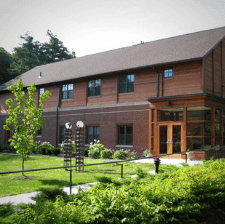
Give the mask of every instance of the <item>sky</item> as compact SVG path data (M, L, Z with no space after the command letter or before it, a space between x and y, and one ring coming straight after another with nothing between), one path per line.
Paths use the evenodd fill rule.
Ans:
M18 47L23 42L20 36L28 32L34 37L34 41L38 41L42 43L50 41L46 34L48 29L61 40L71 53L73 49L78 57L129 46L140 43L142 41L147 42L156 40L225 26L225 0L141 0L0 0L0 46L10 53L12 53L14 47Z

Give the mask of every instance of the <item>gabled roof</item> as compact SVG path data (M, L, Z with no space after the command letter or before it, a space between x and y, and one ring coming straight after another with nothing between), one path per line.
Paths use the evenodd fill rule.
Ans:
M203 31L159 40L133 46L117 49L99 53L76 58L44 65L38 66L30 70L10 81L0 86L0 90L6 89L9 85L17 83L17 79L22 78L25 86L30 86L31 83L35 83L36 85L40 85L55 82L59 82L64 80L68 80L97 75L126 70L171 63L176 62L198 59L202 59L225 38L225 27ZM43 77L38 78L41 71Z

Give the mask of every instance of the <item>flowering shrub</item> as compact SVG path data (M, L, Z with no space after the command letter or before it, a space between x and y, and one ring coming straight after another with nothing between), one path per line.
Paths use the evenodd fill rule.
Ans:
M90 143L90 147L89 154L88 152L89 157L96 159L99 159L101 154L101 150L102 151L106 149L104 145L99 142L101 141L97 140L94 140L94 144Z
M52 151L54 148L55 147L48 142L43 142L39 145L38 149L39 148L38 152L39 150L43 155L47 155L47 154L51 155L52 153Z
M150 153L151 152L147 149L143 151L143 157L148 157Z
M115 159L124 159L122 160L129 159L134 159L139 157L137 156L135 151L131 152L129 151L131 150L125 150L122 149L115 151L114 156Z
M101 158L106 159L111 159L113 154L113 151L110 149L104 149L106 150L102 150L101 153Z

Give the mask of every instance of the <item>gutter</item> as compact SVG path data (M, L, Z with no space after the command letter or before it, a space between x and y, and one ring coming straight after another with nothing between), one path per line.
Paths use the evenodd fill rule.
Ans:
M56 143L55 141L56 148L58 145L58 118L59 114L60 100L60 87L58 84L58 104L56 108L56 136L55 134L56 138Z

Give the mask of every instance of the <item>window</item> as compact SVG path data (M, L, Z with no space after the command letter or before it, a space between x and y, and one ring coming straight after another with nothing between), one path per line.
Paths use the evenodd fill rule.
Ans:
M96 141L97 140L99 140L99 136L100 134L99 130L99 126L88 126L87 129L87 139L86 143L89 144L92 142L93 144L95 138Z
M41 129L37 131L36 135L38 136L42 136L42 129Z
M99 96L101 93L101 79L96 79L94 80L89 80L88 85L88 96Z
M131 125L119 125L118 128L118 145L133 145L133 126Z
M119 93L123 93L134 92L134 74L130 74L128 75L120 75L119 78Z
M72 99L73 97L73 84L65 84L67 85L63 85L62 88L62 99Z
M164 78L169 78L173 77L173 68L165 68L164 71Z
M39 91L39 95L43 94L45 92L44 88L40 88Z
M174 108L170 109L163 109L158 111L158 120L161 121L182 121L183 119L183 108Z
M62 143L64 141L65 137L65 127L60 127L60 143Z

